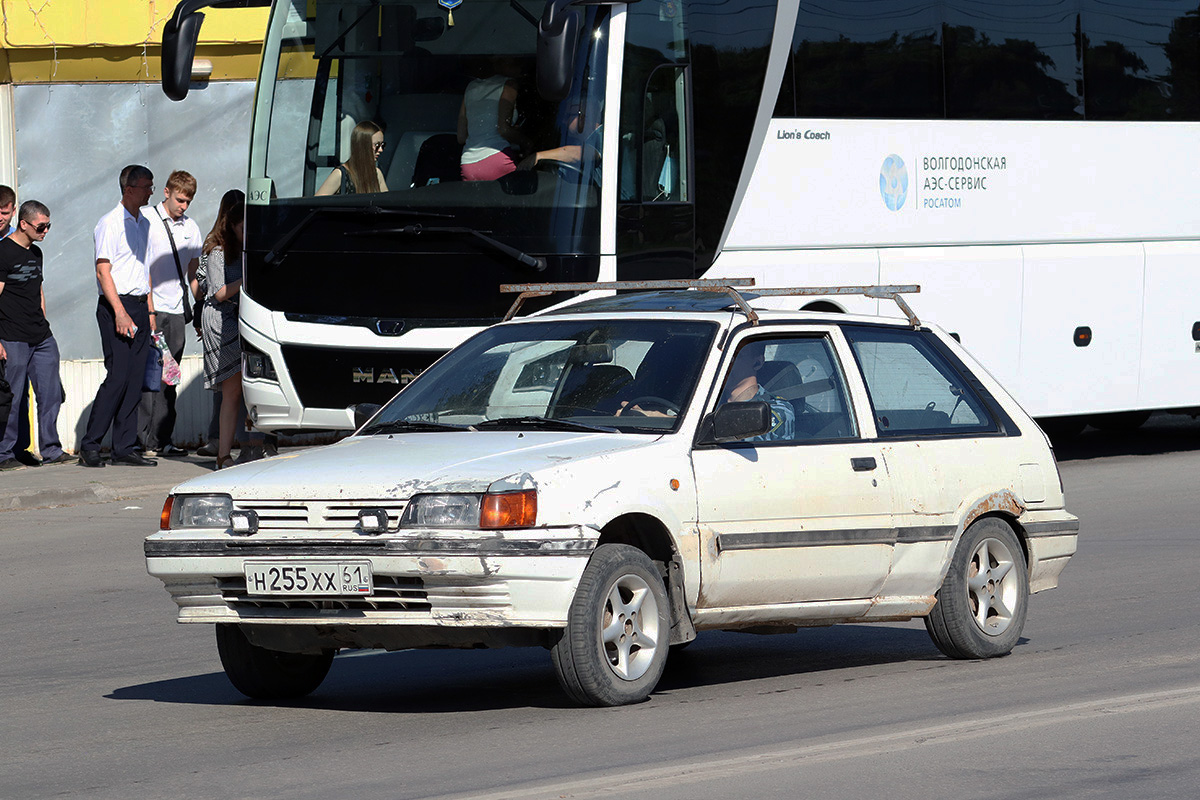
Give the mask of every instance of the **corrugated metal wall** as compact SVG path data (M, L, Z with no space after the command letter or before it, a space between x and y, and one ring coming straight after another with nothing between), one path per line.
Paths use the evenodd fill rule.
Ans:
M61 362L60 371L66 398L59 415L58 429L63 448L74 454L84 433L95 394L105 375L103 359L86 359ZM184 356L181 365L182 378L176 403L177 419L175 428L174 443L179 446L190 447L198 446L206 434L211 413L212 393L204 388L203 361L201 355ZM109 437L105 438L104 446L108 447Z

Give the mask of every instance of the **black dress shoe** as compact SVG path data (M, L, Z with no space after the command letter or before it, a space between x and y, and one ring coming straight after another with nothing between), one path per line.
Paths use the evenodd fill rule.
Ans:
M133 450L130 453L122 456L114 456L111 460L114 465L139 466L158 466L158 460L147 458Z
M189 451L186 449L178 447L169 443L158 451L158 455L160 456L172 458L180 458L189 456Z
M104 467L107 465L102 461L99 450L80 450L79 460L82 465L88 467Z
M14 458L21 463L29 467L38 467L42 466L42 461L28 452L28 451L21 450L14 453Z

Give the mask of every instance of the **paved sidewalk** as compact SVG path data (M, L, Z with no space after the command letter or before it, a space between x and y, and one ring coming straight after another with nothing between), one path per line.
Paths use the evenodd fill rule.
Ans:
M161 501L172 487L184 481L212 470L215 463L213 459L188 457L180 459L159 458L157 467L107 466L101 469L87 468L75 462L12 471L0 472L0 511L104 502L120 499L157 497Z

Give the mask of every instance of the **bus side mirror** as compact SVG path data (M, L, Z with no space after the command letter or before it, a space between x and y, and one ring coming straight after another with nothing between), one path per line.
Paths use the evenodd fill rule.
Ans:
M191 80L192 67L200 30L205 16L198 10L213 4L213 0L182 0L176 7L171 19L164 25L161 56L162 89L171 100L180 101L187 96Z
M567 97L571 90L576 56L579 42L581 10L571 7L575 0L548 0L538 27L537 52L537 88L542 98L551 101L559 101Z

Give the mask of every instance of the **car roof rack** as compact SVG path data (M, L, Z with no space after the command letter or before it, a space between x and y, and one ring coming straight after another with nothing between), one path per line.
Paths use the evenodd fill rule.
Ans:
M504 284L500 286L500 292L519 294L502 321L507 321L513 318L527 298L545 296L558 292L578 292L598 290L639 291L691 289L702 291L727 293L752 324L758 325L759 317L739 290L756 286L754 278L731 278L725 279L671 280L543 283L539 284ZM750 297L855 295L861 295L876 299L889 299L896 303L914 329L920 328L920 321L901 295L919 293L920 285L875 285L871 286L798 287L779 288L773 287L755 288Z

